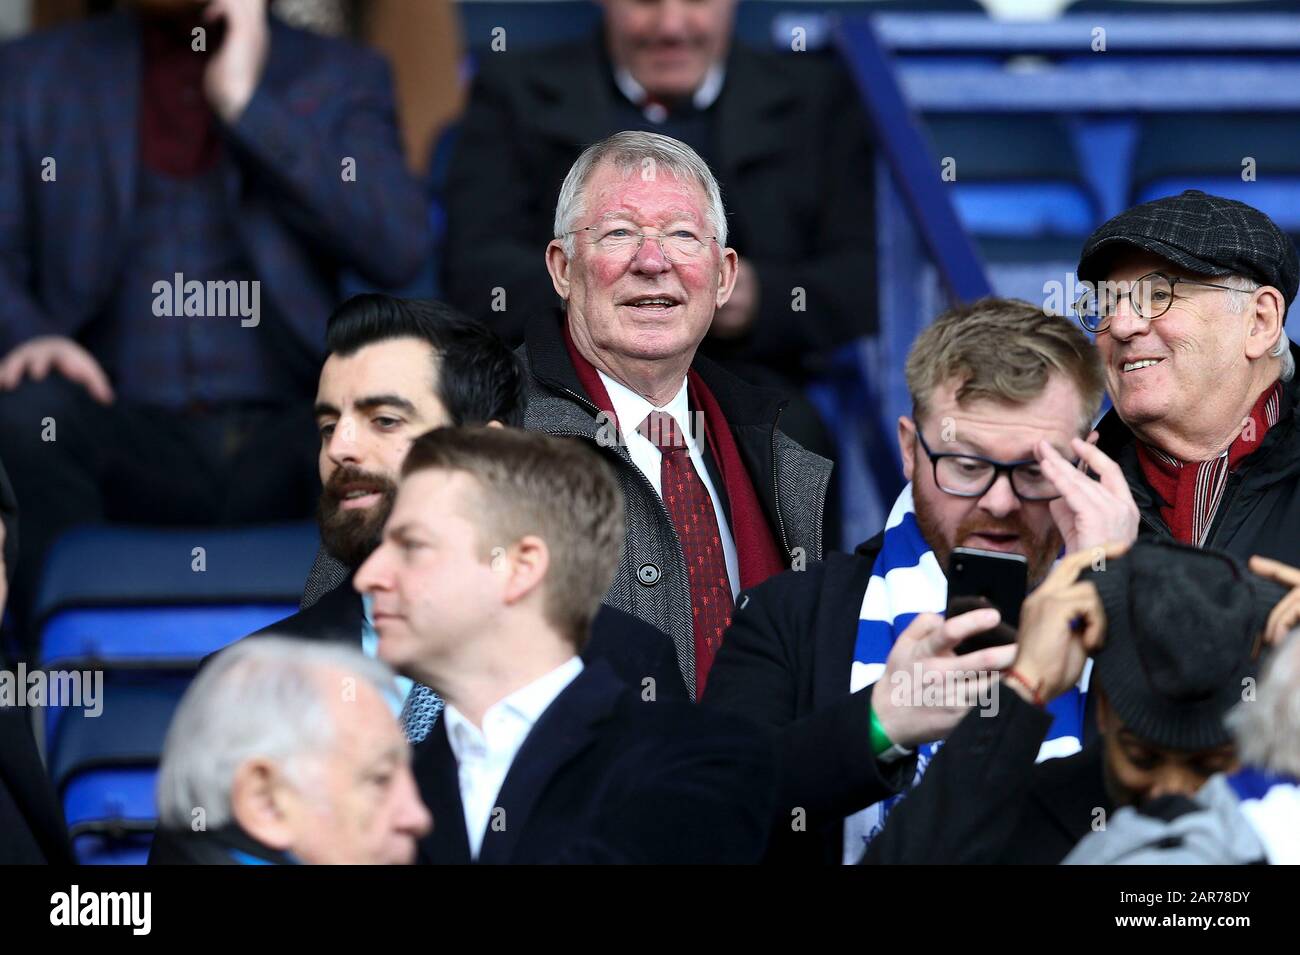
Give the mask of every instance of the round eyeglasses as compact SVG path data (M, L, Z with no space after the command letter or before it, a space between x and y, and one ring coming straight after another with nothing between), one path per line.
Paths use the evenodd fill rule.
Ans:
M1083 327L1093 333L1104 331L1109 325L1122 298L1127 297L1134 314L1149 321L1162 317L1170 308L1175 298L1175 287L1181 284L1240 292L1244 290L1220 284L1210 283L1183 277L1173 277L1161 272L1152 272L1130 283L1127 292L1120 291L1122 283L1105 281L1089 285L1072 307Z

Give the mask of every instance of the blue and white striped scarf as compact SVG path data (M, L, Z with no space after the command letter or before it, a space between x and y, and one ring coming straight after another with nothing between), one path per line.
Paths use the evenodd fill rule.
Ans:
M879 680L885 671L885 662L896 639L919 613L945 613L947 598L947 579L932 549L925 541L916 518L911 484L907 484L895 502L886 523L881 549L875 561L862 605L851 673L850 692L856 692ZM1054 718L1047 738L1040 750L1038 760L1070 755L1081 748L1086 686L1091 667L1089 662L1078 685L1047 705ZM844 863L856 864L872 838L881 830L892 807L905 793L881 801L845 819ZM919 746L916 773L911 785L919 782L940 743Z
M1300 824L1296 823L1300 815L1300 780L1288 776L1272 774L1248 767L1228 776L1226 781L1240 801L1239 809L1259 838L1270 864L1300 864Z

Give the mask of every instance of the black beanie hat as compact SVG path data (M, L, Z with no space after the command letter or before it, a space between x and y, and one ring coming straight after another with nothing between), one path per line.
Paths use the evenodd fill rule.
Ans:
M1252 574L1236 557L1217 551L1200 549L1170 541L1140 541L1121 557L1109 560L1105 569L1081 575L1095 584L1107 615L1104 647L1095 655L1093 677L1125 727L1142 739L1159 746L1186 751L1214 748L1233 742L1222 718L1242 698L1244 680L1257 672L1261 636L1270 610L1286 594L1286 588Z

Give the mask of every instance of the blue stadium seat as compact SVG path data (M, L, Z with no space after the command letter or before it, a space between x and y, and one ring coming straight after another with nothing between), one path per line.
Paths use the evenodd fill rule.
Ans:
M213 527L177 529L128 526L91 526L78 528L62 536L51 549L44 571L37 600L37 619L47 622L59 611L77 607L180 606L199 604L297 604L318 545L318 532L313 521L287 524L225 528Z
M601 20L600 6L588 0L462 0L457 5L466 52L475 57L491 54L496 29L504 30L505 52L554 44L593 34ZM831 21L834 17L888 12L983 13L985 8L976 0L787 0L741 0L736 12L735 37L758 48L789 47L789 26L797 24L807 28L808 49L818 49L829 42Z
M942 164L951 159L954 178L949 184L954 204L963 223L976 238L1029 240L1025 247L1028 258L1039 258L1034 253L1035 243L1046 238L1086 236L1098 222L1098 205L1082 175L1068 127L1057 117L1026 115L1001 116L937 115L925 117L936 159Z
M143 865L147 863L152 839L152 831L145 833L126 832L119 834L84 833L72 839L75 858L83 865Z
M1109 13L1183 15L1192 14L1274 14L1300 11L1300 0L1193 0L1189 2L1177 2L1173 0L1077 0L1063 11L1068 14L1105 12Z
M838 0L741 0L736 10L735 36L749 45L762 48L790 49L793 27L802 27L805 31L806 49L813 50L827 46L831 41L835 18L880 13L985 13L984 7L976 0Z
M297 604L289 601L234 605L199 604L191 606L75 608L62 611L49 620L42 632L41 665L55 667L69 661L122 666L151 666L167 663L190 666L241 636L260 629L295 612Z
M76 856L83 863L132 863L145 861L157 816L155 790L158 765L168 725L192 675L187 671L111 671L104 674L102 710L97 717L75 712L63 717L47 748L49 770L62 801Z
M158 529L131 527L87 527L68 533L50 550L36 606L43 625L39 663L46 668L80 674L83 703L88 703L85 680L103 680L99 716L88 715L87 706L47 706L41 728L49 771L63 802L77 857L84 862L144 862L156 816L154 782L167 727L201 657L294 612L320 540L314 523L240 528Z
M1300 117L1290 114L1206 115L1153 116L1142 123L1133 161L1133 202L1141 202L1193 188L1243 201L1266 212L1286 231L1300 234ZM1243 160L1249 157L1254 163L1251 180L1243 181Z

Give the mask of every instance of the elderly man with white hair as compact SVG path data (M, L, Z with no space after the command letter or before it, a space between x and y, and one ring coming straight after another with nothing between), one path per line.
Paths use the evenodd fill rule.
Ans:
M429 832L432 819L418 796L410 765L410 751L396 718L397 685L387 666L347 646L269 637L237 643L217 656L198 676L177 709L166 739L158 785L160 829L151 851L150 864L410 864L415 858L417 840Z
M1075 306L1081 324L1096 335L1114 408L1098 423L1099 447L1123 469L1141 516L1141 536L1170 537L1193 546L1223 549L1244 560L1256 554L1300 566L1300 393L1294 377L1298 348L1287 339L1284 322L1300 283L1300 264L1293 241L1265 213L1238 201L1189 190L1130 208L1099 227L1084 245L1077 271L1087 290Z
M525 428L579 437L597 445L616 470L625 497L627 536L622 562L605 601L649 622L673 638L686 686L698 697L731 618L736 595L782 570L822 557L823 511L831 463L805 450L779 429L785 401L779 394L747 385L696 353L717 311L726 304L736 284L737 253L727 246L727 221L717 180L694 150L675 139L649 132L620 132L587 148L572 166L560 190L546 262L555 289L565 304L564 315L533 315L522 352L527 369Z

